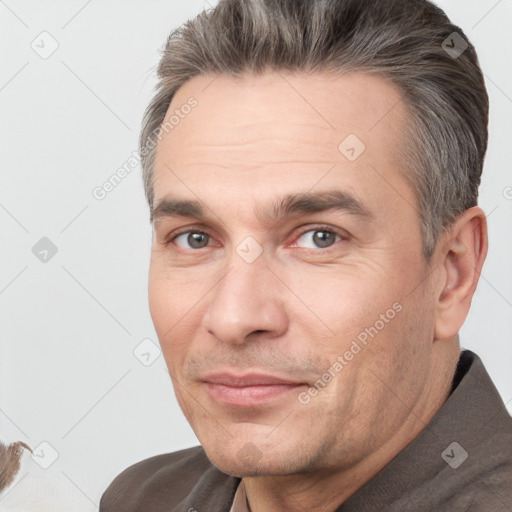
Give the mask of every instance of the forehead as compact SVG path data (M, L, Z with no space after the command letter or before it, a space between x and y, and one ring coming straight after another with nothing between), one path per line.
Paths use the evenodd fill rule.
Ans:
M259 76L249 74L238 77L222 75L205 75L194 78L179 89L168 110L164 122L174 116L173 128L164 134L157 147L154 171L155 202L172 192L192 198L195 191L207 189L212 193L233 201L249 183L253 194L270 196L286 191L310 190L319 182L329 188L335 183L350 189L372 187L376 173L400 187L408 187L400 173L402 142L409 121L406 106L398 89L383 77L358 72L331 74L325 72L310 74L271 71ZM182 107L191 103L192 97L197 105L191 109ZM327 172L336 165L336 173Z
M250 143L252 138L264 135L268 137L285 135L284 129L292 130L295 135L327 137L326 144L333 142L335 150L340 136L354 132L366 143L376 143L384 133L389 140L389 129L398 130L407 120L407 112L401 93L391 82L378 75L359 72L332 73L320 72L310 74L270 71L262 75L245 74L238 77L223 75L201 75L184 84L176 93L167 112L166 120L193 96L197 101L197 107L172 130L175 137L186 137L190 143L241 144ZM165 137L172 146L173 136Z

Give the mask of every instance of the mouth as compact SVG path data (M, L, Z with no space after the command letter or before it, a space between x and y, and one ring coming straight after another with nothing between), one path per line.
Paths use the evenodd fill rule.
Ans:
M296 391L301 387L308 385L303 382L298 382L285 379L275 376L271 376L263 374L252 374L237 376L226 373L214 374L204 378L203 381L211 398L222 404L237 407L252 407L280 399L286 398L292 391Z

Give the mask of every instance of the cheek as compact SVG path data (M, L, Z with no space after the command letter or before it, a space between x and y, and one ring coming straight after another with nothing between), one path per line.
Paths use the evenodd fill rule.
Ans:
M152 262L149 273L148 292L149 308L152 320L159 339L160 345L169 370L171 372L171 362L175 366L180 353L184 350L180 346L180 342L185 347L185 341L183 337L183 327L187 322L186 309L187 299L184 295L184 289L176 284L174 277L167 272L162 272L158 267L158 263Z
M150 271L148 290L148 294L149 308L152 320L158 335L161 339L167 324L167 328L169 330L170 318L174 313L175 310L172 297L165 279L157 275L154 271Z
M327 272L327 268L300 282L295 290L304 303L297 303L297 307L302 307L302 314L295 313L302 330L312 342L311 349L321 358L325 373L330 371L334 376L318 398L318 403L326 401L324 410L334 407L332 414L344 413L338 406L340 395L353 402L353 407L367 407L369 400L378 409L380 383L372 372L394 371L404 354L403 345L411 339L410 324L402 301L405 294L398 289L399 283L389 281L384 274L361 272L352 268ZM363 388L370 392L366 397L361 395ZM331 378L326 373L322 380Z
M148 288L148 296L150 313L158 335L167 338L169 334L179 327L179 320L185 317L187 310L191 309L194 303L194 296L198 287L199 282L191 280L189 273L185 270L181 269L174 269L170 270L166 264L164 255L155 252L152 257L149 271Z
M317 271L297 281L294 287L294 291L298 299L297 308L301 308L303 312L301 316L305 316L320 329L317 334L324 333L329 338L335 337L342 346L344 342L349 342L359 333L379 320L379 315L390 309L399 296L380 275L365 273L359 269L339 267Z

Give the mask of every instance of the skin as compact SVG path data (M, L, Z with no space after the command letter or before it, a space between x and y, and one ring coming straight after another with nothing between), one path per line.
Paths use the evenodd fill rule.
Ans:
M416 194L402 170L398 156L410 120L398 89L380 77L354 73L339 75L270 72L258 77L199 76L181 87L171 103L169 114L194 95L199 105L158 143L155 166L155 206L167 195L201 201L207 210L207 220L162 216L155 220L149 279L150 310L179 404L211 461L223 472L243 478L252 512L289 511L334 511L418 435L447 399L460 350L457 334L467 314L488 247L484 212L477 206L466 211L439 240L429 262L423 256ZM209 372L226 370L239 374L252 371L286 377L304 383L301 388L253 408L228 407L212 398L201 378ZM338 210L274 219L259 214L273 199L289 193L334 190L347 191L369 208L371 219ZM402 309L305 405L298 400L299 393L307 392L350 347L353 340L397 303ZM352 132L366 145L366 150L352 163L339 151L338 146ZM263 252L252 264L245 261L235 249L249 235L259 243ZM181 229L208 233L200 247L191 244L187 234L174 238ZM328 228L337 235L328 246L316 244L313 236Z

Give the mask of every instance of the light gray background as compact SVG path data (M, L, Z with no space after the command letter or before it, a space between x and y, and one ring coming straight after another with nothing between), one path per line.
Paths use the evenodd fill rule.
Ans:
M147 305L147 278L151 233L138 165L102 202L91 194L136 152L141 117L155 84L153 70L169 31L216 1L171 1L57 0L47 1L0 0L0 214L1 236L0 265L0 437L5 441L24 440L38 450L38 463L27 454L17 483L0 500L0 511L96 511L102 491L124 467L150 456L196 445L197 439L178 408L162 356L146 367L132 353L144 338L157 342ZM479 202L489 216L490 249L469 317L461 333L462 346L478 352L508 407L512 411L512 187L511 161L512 157L512 38L511 34L512 4L511 0L449 0L437 2L476 46L485 75L491 102L490 141ZM40 238L47 237L59 248L57 254L44 264L31 251ZM47 31L60 46L45 60L30 47L32 43L47 52L52 42L40 32ZM52 451L47 442L59 455L47 470L38 465L51 462Z

